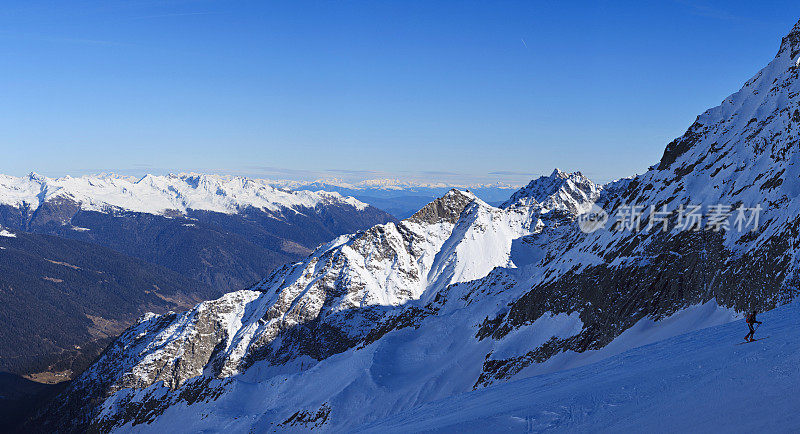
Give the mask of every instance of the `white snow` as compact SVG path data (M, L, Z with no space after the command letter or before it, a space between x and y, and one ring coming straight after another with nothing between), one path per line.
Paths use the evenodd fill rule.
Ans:
M301 360L291 366L274 367L261 363L230 377L231 382L218 399L186 406L183 402L172 406L151 424L121 426L120 432L147 432L154 430L189 432L219 429L222 425L233 431L293 429L275 426L300 409L315 411L326 402L335 408L334 417L320 429L324 432L351 432L363 429L372 432L410 432L433 430L482 432L502 430L520 431L552 423L555 430L586 430L595 423L602 427L619 415L602 413L614 404L626 406L628 429L640 432L649 420L641 414L641 400L652 399L653 391L663 391L667 380L678 379L683 384L709 373L720 385L700 382L721 395L728 393L726 387L749 387L764 376L742 385L741 372L727 379L725 373L731 363L709 365L705 358L732 349L752 349L756 347L735 346L746 332L743 321L697 330L733 317L711 302L682 311L657 323L645 319L614 343L613 350L595 352L573 365L549 369L547 373L534 376L520 374L511 381L476 391L471 390L486 352L494 345L493 358L516 355L553 337L570 337L582 329L577 314L545 315L532 324L519 329L499 341L474 341L468 312L460 310L441 318L434 318L418 329L408 328L395 331L363 349L352 349L318 362L309 361L311 369L298 369ZM796 304L790 312L765 314L758 317L766 324L759 333L762 337L768 329L773 336L791 334L794 338L786 344L794 358L777 360L775 366L793 371L796 389L800 373L795 367L798 359L800 305ZM680 386L659 402L656 412L666 411L675 399L686 399ZM158 384L136 393L136 397L166 392ZM116 395L104 405L107 414L113 413L114 404L129 392ZM600 416L574 416L585 409L591 413L601 411ZM226 320L231 334L239 322ZM752 369L769 373L771 365ZM629 393L618 396L617 384ZM172 333L177 329L167 328L161 335ZM186 418L187 412L204 417ZM742 356L723 355L720 360ZM721 399L717 396L705 396L701 399ZM652 347L659 350L651 357ZM705 402L699 398L692 405Z
M718 306L715 300L711 300L704 304L690 307L682 310L667 318L656 321L649 318L642 319L615 339L611 343L599 350L592 350L581 353L569 352L559 353L543 363L532 365L519 372L518 377L525 377L575 368L600 361L633 348L649 344L696 330L728 323L742 317L732 309Z
M588 211L598 198L602 190L602 186L595 184L579 172L573 173L565 173L556 168L550 176L534 179L530 183L513 194L510 199L502 204L500 208L506 208L514 206L518 206L542 204L545 209L550 210L556 209L565 210L578 214Z
M798 428L798 397L800 386L800 302L760 315L759 319L765 323L756 335L764 340L739 345L747 329L742 320L677 336L628 351L602 361L577 368L519 380L425 404L361 427L348 427L355 432L541 432L793 432Z
M36 209L42 202L62 198L78 202L83 210L103 211L114 209L157 214L173 211L185 212L190 209L211 211L232 214L251 207L278 213L283 209L301 210L305 208L313 208L320 204L344 204L362 210L369 206L351 197L346 197L334 192L287 191L275 188L266 181L238 177L198 174L185 174L161 176L147 175L140 179L113 175L99 175L76 177L48 178L35 174L24 177L0 175L0 204Z

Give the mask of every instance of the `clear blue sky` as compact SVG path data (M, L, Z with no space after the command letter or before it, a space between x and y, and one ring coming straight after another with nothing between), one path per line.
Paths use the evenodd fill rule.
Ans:
M800 17L798 2L686 1L488 2L382 1L371 2L149 1L21 1L4 3L0 16L0 172L19 176L34 171L53 176L114 171L126 174L199 171L282 178L337 176L350 179L384 176L461 181L521 181L554 168L582 171L599 182L641 172L659 159L666 143L683 132L697 115L736 90L775 55L781 38Z

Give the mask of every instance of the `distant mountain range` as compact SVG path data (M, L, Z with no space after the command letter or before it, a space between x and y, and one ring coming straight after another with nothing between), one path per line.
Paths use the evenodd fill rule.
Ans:
M55 179L32 174L27 177L0 176L0 226L10 230L48 234L98 244L170 269L190 278L211 285L220 293L246 287L277 266L302 258L322 243L338 235L393 220L392 216L353 198L330 192L291 192L276 188L262 181L236 177L188 174L136 178L109 176L66 177Z

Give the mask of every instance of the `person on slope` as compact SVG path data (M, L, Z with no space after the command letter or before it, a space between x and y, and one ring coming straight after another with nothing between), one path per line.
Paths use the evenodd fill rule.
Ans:
M748 314L746 318L746 322L749 328L749 332L747 336L745 336L745 341L752 342L754 341L753 336L756 330L752 327L755 323L760 324L763 322L757 321L756 316L757 311L753 310L752 312Z

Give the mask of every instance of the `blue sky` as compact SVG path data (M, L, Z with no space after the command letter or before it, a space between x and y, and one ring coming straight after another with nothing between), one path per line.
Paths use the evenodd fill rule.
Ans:
M600 182L641 172L659 160L666 143L683 132L697 115L735 91L776 54L780 39L800 17L797 2L685 1L654 2L434 2L430 1L322 2L204 1L22 1L4 4L0 12L0 172L20 176L32 171L54 176L112 171L127 174L198 171L278 178L338 177L350 180L388 176L458 182L520 182L553 169L578 170Z

